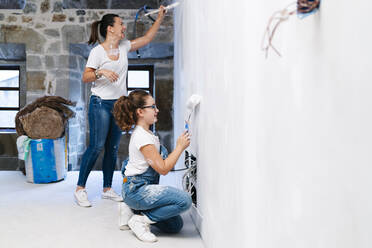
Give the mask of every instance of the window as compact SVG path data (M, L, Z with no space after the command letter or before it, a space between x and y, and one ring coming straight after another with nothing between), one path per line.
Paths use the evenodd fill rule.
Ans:
M154 87L154 69L153 65L129 65L128 67L127 82L127 87L128 95L129 95L131 91L138 89L144 90L150 93L153 97L155 100ZM154 124L149 128L153 131L155 131L155 124Z
M15 129L15 117L17 113L20 109L20 66L0 66L0 129Z
M136 89L140 89L144 90L148 92L155 98L154 91L154 69L152 65L129 65L128 67L127 84L128 96L131 91L132 91Z

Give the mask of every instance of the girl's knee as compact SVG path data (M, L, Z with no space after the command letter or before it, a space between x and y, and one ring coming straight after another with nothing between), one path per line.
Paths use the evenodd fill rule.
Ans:
M180 232L183 227L183 221L181 217L182 216L175 216L171 218L164 221L159 222L154 225L161 230L163 232L171 234L175 234Z
M178 217L175 221L174 220L170 226L169 230L168 228L168 233L173 233L171 234L179 233L183 227L183 221L181 217L179 216L178 215L179 219Z
M190 195L188 193L184 192L183 193L183 197L179 199L183 199L182 200L180 205L182 209L182 211L186 211L187 210L191 207L192 203L192 199Z

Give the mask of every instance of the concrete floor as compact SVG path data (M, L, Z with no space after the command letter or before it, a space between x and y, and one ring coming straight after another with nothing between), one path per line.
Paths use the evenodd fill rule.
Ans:
M48 184L35 184L27 183L24 175L18 171L0 171L0 247L9 248L45 248L49 247L94 248L113 248L117 247L124 248L160 247L162 248L173 247L181 248L185 247L200 248L204 247L201 239L188 213L183 214L185 224L183 230L178 235L170 235L154 232L159 238L158 242L151 244L144 243L138 240L131 231L120 231L117 226L118 211L116 202L101 199L100 195L102 188L102 173L98 171L93 171L88 180L87 187L88 195L94 207L89 208L83 208L76 205L73 198L73 191L77 182L78 172L69 172L65 180L60 182ZM116 192L120 192L121 186L121 176L119 172L115 172L113 186Z

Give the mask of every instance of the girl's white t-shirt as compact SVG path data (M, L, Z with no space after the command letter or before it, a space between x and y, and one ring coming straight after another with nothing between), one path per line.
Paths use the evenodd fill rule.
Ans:
M118 60L111 60L108 56L102 45L98 45L92 49L89 55L87 62L86 67L92 68L97 70L101 69L105 69L110 70L118 74L119 76L118 80L114 82L110 82L108 79L103 76L95 81L92 85L91 90L92 94L98 96L102 99L106 100L113 99L117 99L122 96L127 94L126 82L126 78L128 67L128 53L131 47L129 39L119 43L119 56Z
M151 144L155 145L156 148L159 152L160 146L159 138L153 134L147 131L140 126L136 126L131 136L129 144L129 161L126 167L125 172L125 176L131 176L138 175L144 173L148 169L149 165L140 150L140 148L146 145Z

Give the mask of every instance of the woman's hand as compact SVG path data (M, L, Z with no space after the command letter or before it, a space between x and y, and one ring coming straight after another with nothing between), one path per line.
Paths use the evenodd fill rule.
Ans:
M163 5L162 4L159 8L158 17L157 15L157 20L158 20L162 21L165 15L165 14L167 11Z
M191 135L186 131L184 132L178 137L177 141L176 146L182 149L183 150L185 150L190 144L190 137Z
M106 77L110 82L114 82L118 80L119 76L118 74L112 71L105 69L99 69L97 72L98 75L102 75Z

